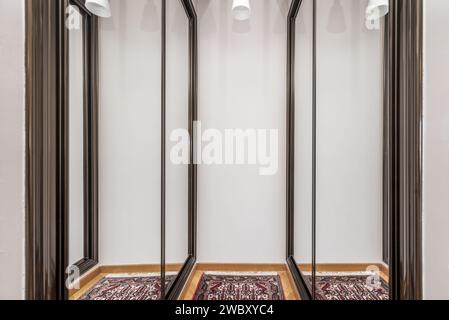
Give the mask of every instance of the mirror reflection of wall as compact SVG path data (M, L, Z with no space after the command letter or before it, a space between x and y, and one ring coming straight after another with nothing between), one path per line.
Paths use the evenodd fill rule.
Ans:
M138 293L128 290L116 290L115 299L125 298L157 300L161 298L161 20L162 0L110 0L112 17L108 19L99 19L99 198L99 265L106 268L105 276L114 280L118 288L137 287ZM98 283L98 288L107 288L107 284ZM95 300L95 294L85 298ZM129 275L121 279L116 275Z
M69 265L72 265L84 258L84 63L83 21L82 17L77 8L72 6L71 9L76 18L80 23L79 28L71 28L69 31Z
M316 122L313 118L313 0L303 0L296 23L296 39L295 164L295 258L314 297L320 300L384 300L389 298L388 277L388 266L384 263L383 236L388 231L383 229L382 185L383 169L383 50L382 24L377 28L368 28L365 19L365 4L357 0L316 1ZM316 238L312 237L313 202L316 204ZM313 188L313 167L314 163L316 167L316 189ZM313 149L313 137L316 132L316 154ZM312 280L313 270L317 276ZM312 264L315 257L316 269Z
M368 30L365 21L366 2L356 0L339 0L340 9L336 11L333 1L319 0L317 7L317 162L317 234L316 243L317 260L316 299L388 299L387 268L383 263L382 246L382 209L383 145L383 38L381 28ZM338 14L345 21L345 28L340 28L336 34L335 29L329 30L329 19ZM337 291L330 294L324 288L335 288L339 286L348 289L348 294L341 296ZM361 288L359 292L350 288Z
M312 183L313 163L312 137L313 133L312 121L313 111L313 27L313 0L304 0L302 4L296 20L295 68L295 165L295 177L294 181L295 193L295 259L304 275L310 280L312 259L312 195L313 187ZM311 291L311 281L306 281Z

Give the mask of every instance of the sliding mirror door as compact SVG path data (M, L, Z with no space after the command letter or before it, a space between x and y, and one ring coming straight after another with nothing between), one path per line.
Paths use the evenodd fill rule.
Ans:
M160 202L161 186L160 182L161 170L161 36L161 0L110 0L112 14L111 18L99 20L100 46L99 58L90 50L85 50L85 56L91 58L93 62L85 64L85 68L91 68L98 59L99 66L100 81L95 88L99 88L100 102L99 110L101 122L99 127L100 201L100 238L101 273L105 276L98 283L86 292L82 290L73 297L85 300L156 300L164 298L161 276L161 219ZM86 38L97 36L97 30L85 30L84 34ZM78 0L79 7L84 4L85 0ZM96 154L92 150L84 155Z
M367 1L353 0L318 0L317 5L317 58L316 177L316 276L314 297L321 300L389 300L388 269L384 261L383 236L389 233L383 229L383 46L383 20L366 20Z
M161 101L162 17L161 0L110 0L112 18L100 20L100 31L101 53L100 60L101 82L101 130L102 138L101 155L101 206L101 249L102 265L114 267L104 291L111 287L112 299L137 300L158 300L164 298L161 271L161 179Z
M295 32L294 77L295 106L294 119L295 126L294 139L294 211L294 257L308 289L312 292L313 237L312 233L313 227L312 221L313 214L314 155L313 151L314 123L313 74L314 50L313 43L314 27L313 10L314 0L303 0L294 25Z
M385 154L384 139L383 67L383 19L372 20L368 15L367 1L351 0L304 0L292 2L300 4L294 26L294 36L289 37L289 43L294 49L289 69L293 74L294 82L290 81L289 122L289 205L288 215L294 222L289 235L290 251L289 265L303 297L321 300L389 300L388 269L389 243L388 216L384 196L390 191L383 189L388 174L383 167Z
M166 5L166 102L165 107L166 138L165 203L165 268L166 288L168 293L176 277L180 272L189 255L189 233L189 167L191 156L189 131L191 119L189 105L189 20L182 2L178 0L167 0Z

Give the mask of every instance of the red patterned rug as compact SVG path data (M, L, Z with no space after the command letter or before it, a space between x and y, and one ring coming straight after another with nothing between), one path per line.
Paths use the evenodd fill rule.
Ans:
M317 274L316 281L316 300L389 300L389 284L380 278L373 282L369 281L372 277L371 273L366 275L354 274L329 274L323 275ZM311 284L312 280L310 275L306 275L306 280Z
M256 273L248 274L228 273L224 274L218 273L204 273L202 276L194 296L194 300L208 300L257 301L284 300L284 294L280 278L277 273Z
M107 276L98 283L83 296L80 300L94 300L98 301L102 300L107 301L112 300L116 301L123 300L159 300L161 296L161 276L125 276L127 275L119 276L114 275L112 276ZM174 280L175 276L171 275L166 277L166 281L167 285Z

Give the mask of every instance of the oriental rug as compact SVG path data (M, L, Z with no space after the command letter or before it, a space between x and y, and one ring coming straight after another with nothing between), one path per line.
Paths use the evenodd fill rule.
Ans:
M389 285L385 280L379 277L373 277L373 273L365 273L317 273L316 280L316 300L389 300ZM312 279L311 274L306 274L305 277L307 282L311 287Z
M84 295L79 299L82 300L111 301L132 300L159 300L161 297L161 278L159 274L141 275L110 275L105 277ZM166 287L175 279L176 275L166 275Z
M207 300L256 301L285 300L280 276L276 273L226 273L208 272L203 274L199 283L193 300Z

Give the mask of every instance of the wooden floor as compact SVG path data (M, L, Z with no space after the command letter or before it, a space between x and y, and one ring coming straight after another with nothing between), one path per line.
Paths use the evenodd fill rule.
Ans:
M250 265L228 264L197 264L194 269L180 297L180 300L191 300L193 299L200 280L204 272L211 272L215 271L220 272L277 272L280 276L286 300L299 300L299 295L286 265L279 264Z
M180 300L192 300L197 288L202 275L206 272L277 272L280 276L286 300L299 300L300 298L293 280L287 266L283 264L212 264L200 263L195 266L180 296ZM95 269L83 277L80 283L80 289L69 291L70 300L75 300L79 299L106 276L113 274L157 273L161 271L159 265L134 265L132 266L102 266ZM386 266L382 264L319 264L317 267L317 272L353 272L366 271L368 267L376 266L379 268L381 277L388 283L388 270ZM180 270L183 265L177 264L167 265L167 272L176 272ZM311 265L307 264L298 265L301 271L306 272L311 272Z
M300 298L286 265L279 264L249 265L227 264L197 264L194 268L188 281L181 295L180 300L189 300L193 299L199 281L203 273L209 271L234 272L277 272L280 276L285 296L287 300L297 300ZM77 300L84 296L88 291L104 278L109 275L114 274L126 273L127 274L160 272L159 266L147 265L140 265L138 266L105 266L99 267L84 276L80 283L80 289L70 291L70 300ZM179 271L181 266L178 265L167 266L167 272Z
M119 265L117 266L101 266L96 268L84 276L83 277L80 282L80 289L73 289L69 291L69 300L77 300L84 296L88 291L104 278L109 275L118 274L131 274L154 273L160 273L160 265ZM166 266L166 272L178 272L182 269L182 264L170 264Z

